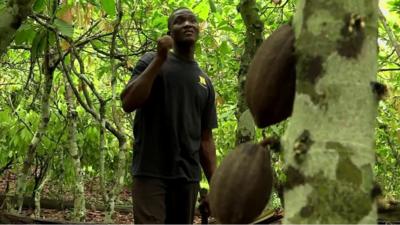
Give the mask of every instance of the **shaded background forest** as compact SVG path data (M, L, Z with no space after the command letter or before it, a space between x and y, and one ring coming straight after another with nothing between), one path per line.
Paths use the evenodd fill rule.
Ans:
M251 121L245 119L239 120L246 109L243 102L243 78L251 57L259 43L260 37L264 38L281 25L289 22L295 11L295 0L274 1L190 0L181 1L77 0L37 0L32 2L33 12L19 28L14 39L1 59L0 76L0 191L12 196L19 196L19 201L4 201L3 208L20 211L22 196L33 196L39 199L42 192L46 198L68 200L75 200L75 210L70 217L77 221L85 218L84 206L89 202L103 202L110 218L116 205L131 201L125 192L131 185L130 168L134 140L131 125L133 116L122 111L119 95L130 76L130 72L140 56L147 51L154 51L157 38L166 33L167 19L172 10L181 6L190 7L199 16L201 36L196 49L196 59L215 85L219 127L214 131L219 161L231 150L243 135L260 140L265 136L281 136L288 121L265 129L249 130L250 134L243 134L238 128L253 126ZM376 178L387 198L400 199L400 116L400 4L400 0L382 1L380 7L382 12L379 23L379 67L378 80L388 86L389 94L379 104L376 131L376 147L377 161L375 169ZM274 168L280 181L285 179L282 169L283 165L280 154L273 154ZM272 208L281 206L279 199L275 193L270 204ZM1 1L0 8L6 8L6 2ZM259 20L264 26L256 27ZM200 185L207 187L205 180Z

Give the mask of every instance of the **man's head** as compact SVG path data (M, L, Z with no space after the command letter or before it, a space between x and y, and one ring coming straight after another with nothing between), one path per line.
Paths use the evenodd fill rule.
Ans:
M168 34L173 38L175 42L180 43L194 44L197 41L199 33L199 28L197 19L193 12L187 8L179 8L175 10L171 14L168 19Z

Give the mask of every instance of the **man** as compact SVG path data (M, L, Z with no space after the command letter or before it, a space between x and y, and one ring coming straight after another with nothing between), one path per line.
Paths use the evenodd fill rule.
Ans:
M179 8L172 13L168 20L168 35L164 36L159 39L156 53L146 53L138 62L134 69L132 78L123 91L121 95L123 109L127 112L136 111L134 125L135 146L132 169L133 175L133 187L132 191L135 223L172 223L177 224L193 222L195 204L201 176L201 166L209 182L216 167L216 158L215 147L212 134L212 129L217 127L214 89L210 80L201 70L194 58L195 45L199 34L199 28L196 16L188 8Z

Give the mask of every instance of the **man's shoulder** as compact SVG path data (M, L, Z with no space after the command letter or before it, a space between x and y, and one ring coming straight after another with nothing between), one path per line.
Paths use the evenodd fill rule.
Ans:
M209 75L202 70L201 71L201 75L200 76L204 78L208 83L212 84L212 80Z
M149 51L151 52L147 52L143 54L140 60L145 62L150 63L156 55L156 52Z
M135 67L131 70L132 76L136 77L144 71L154 58L156 55L156 53L154 52L145 52L136 63Z

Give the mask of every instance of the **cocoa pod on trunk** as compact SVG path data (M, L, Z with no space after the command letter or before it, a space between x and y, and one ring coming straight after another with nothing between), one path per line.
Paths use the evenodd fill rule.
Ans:
M243 224L252 222L262 211L268 202L271 193L272 185L272 170L269 150L258 144L247 142L238 146L224 158L220 165L215 172L211 180L209 198L212 217L213 215L219 223L226 224Z
M258 49L252 60L247 73L245 89L247 103L257 126L261 128L277 123L289 117L292 113L295 89L296 75L295 67L294 44L294 33L290 25L283 25L269 36L261 45Z

